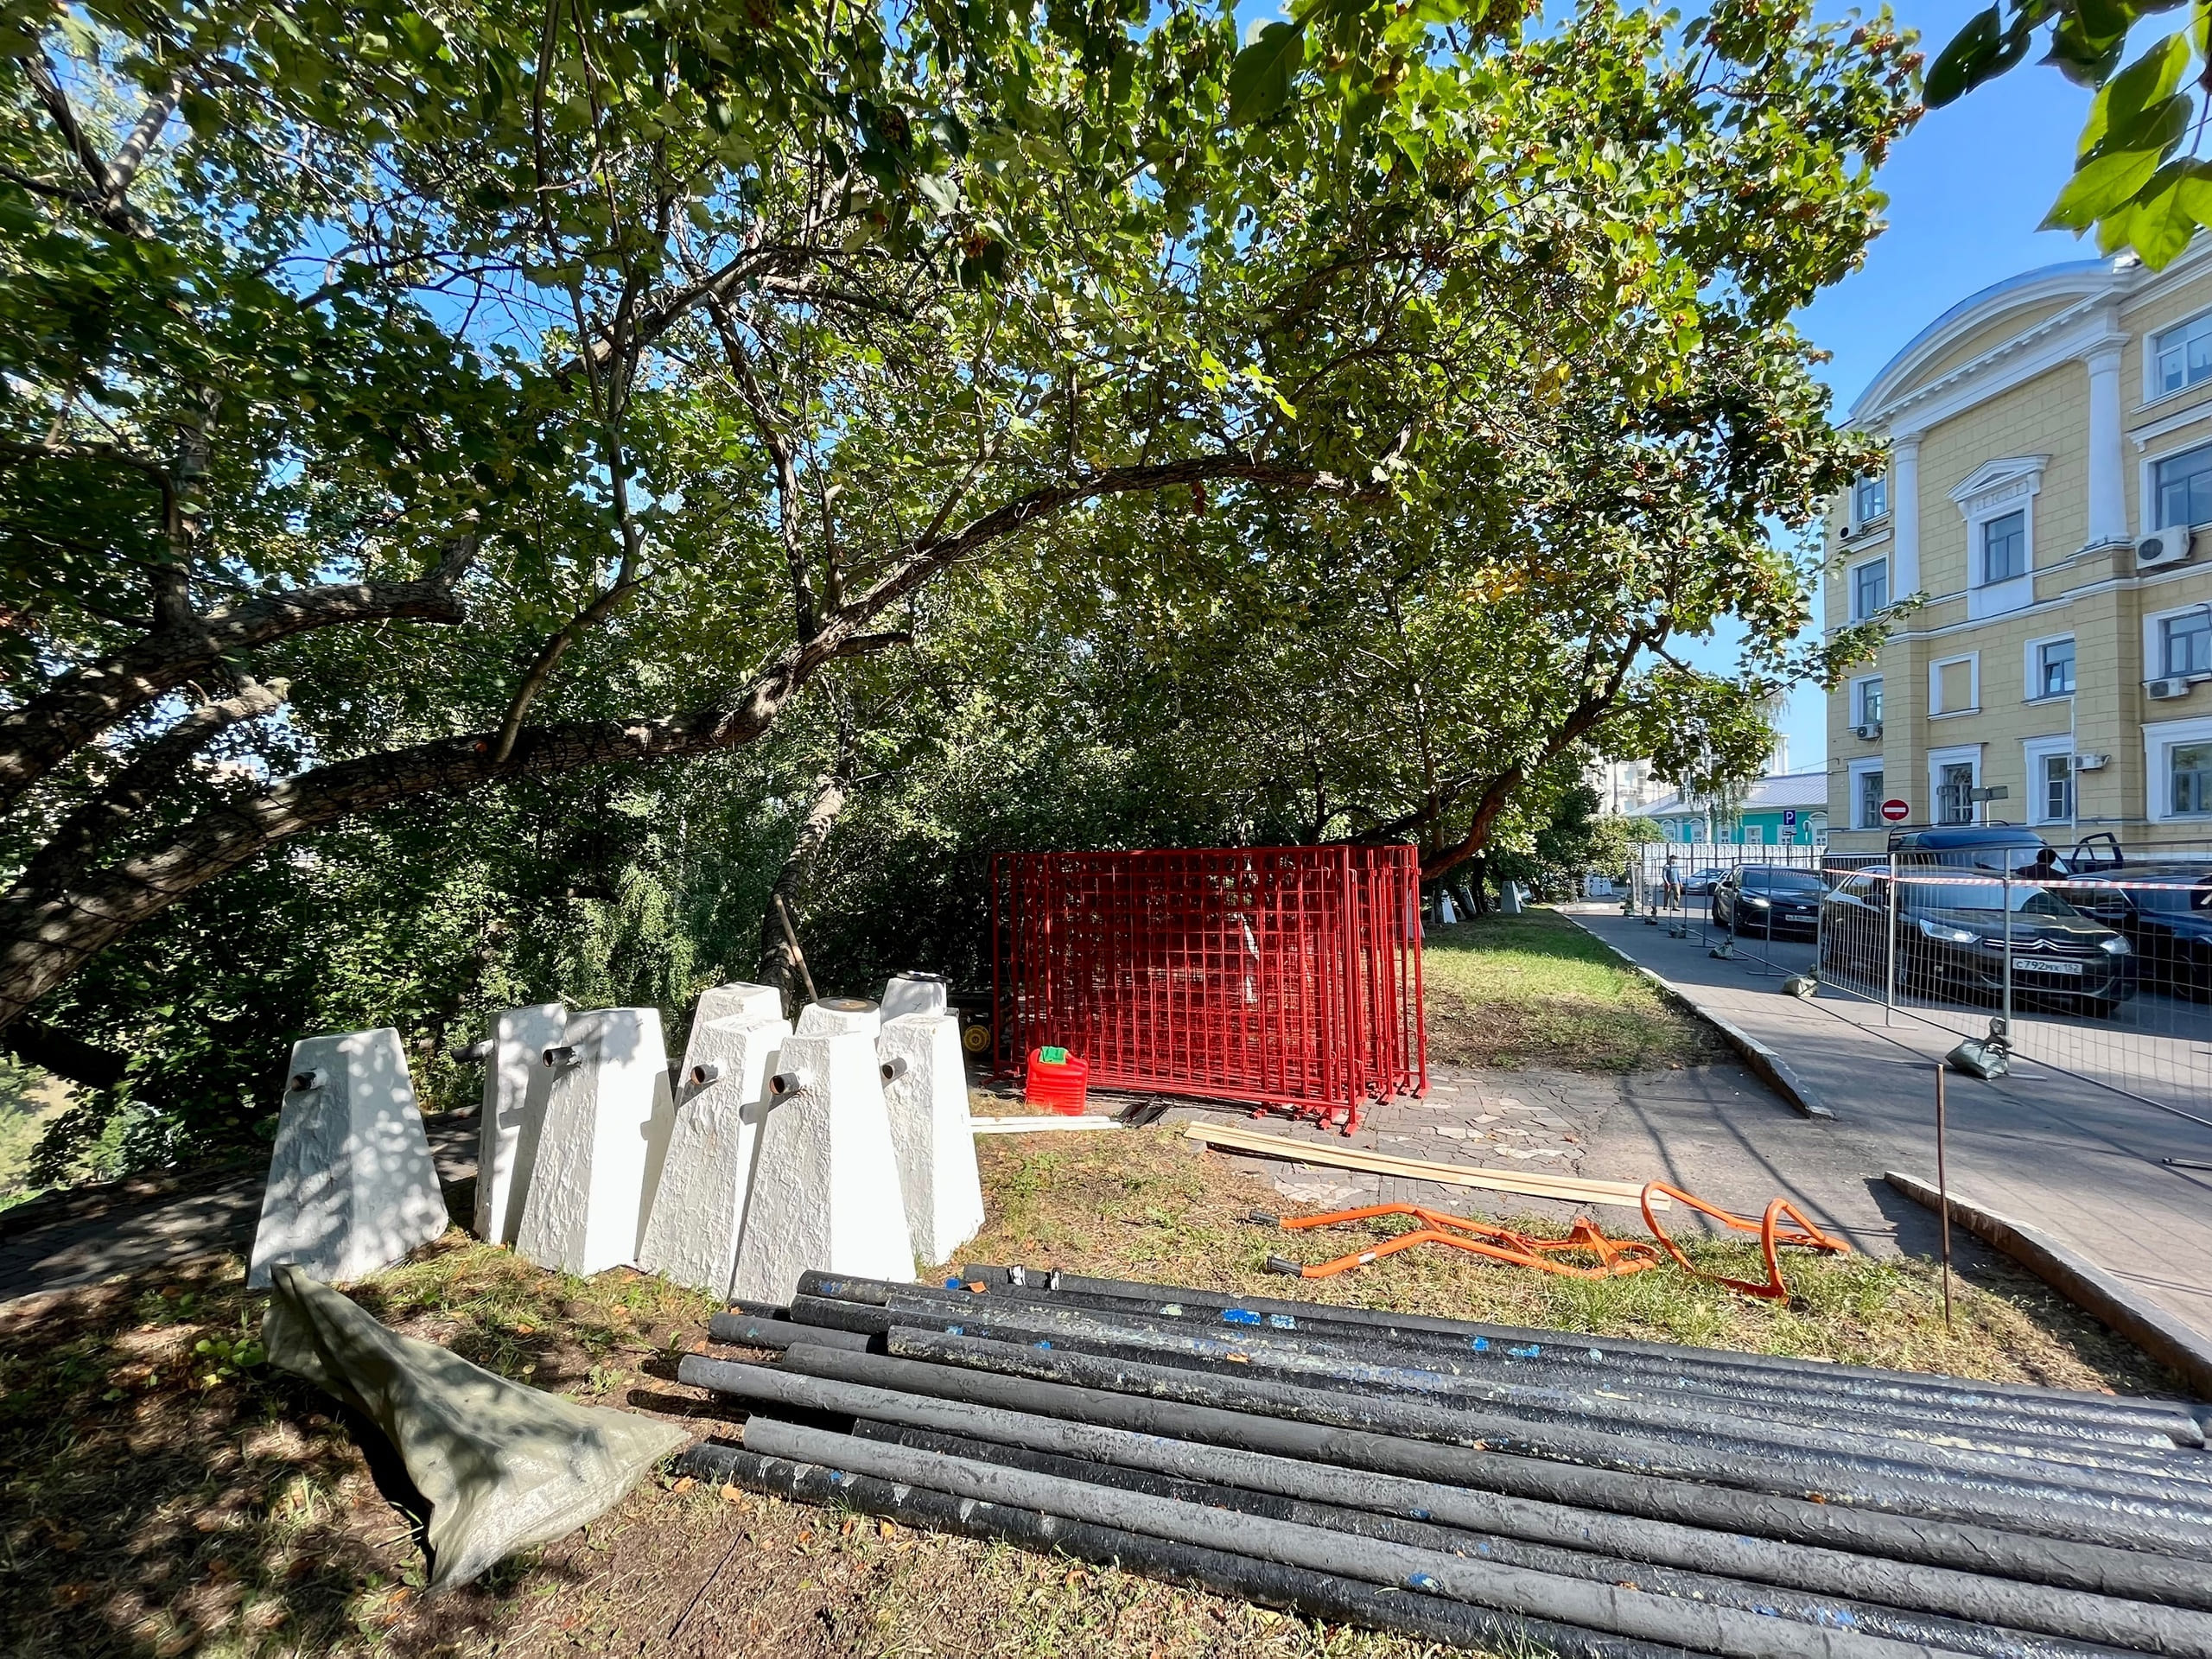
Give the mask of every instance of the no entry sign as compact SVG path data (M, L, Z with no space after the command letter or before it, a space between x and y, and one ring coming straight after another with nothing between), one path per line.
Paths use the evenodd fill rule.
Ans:
M1902 798L1892 798L1885 801L1881 807L1881 814L1885 822L1900 823L1910 816L1910 804Z

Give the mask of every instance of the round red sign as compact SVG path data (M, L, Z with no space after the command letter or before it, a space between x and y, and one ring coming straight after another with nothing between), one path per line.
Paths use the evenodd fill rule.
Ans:
M1880 813L1886 822L1897 823L1905 820L1910 815L1910 805L1904 799L1892 798L1883 802Z

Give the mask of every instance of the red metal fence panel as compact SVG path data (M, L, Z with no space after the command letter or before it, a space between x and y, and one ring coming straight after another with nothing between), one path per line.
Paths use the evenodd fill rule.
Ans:
M993 859L995 1023L998 1072L1014 1074L1033 1047L1059 1044L1088 1061L1093 1086L1250 1101L1355 1124L1363 1101L1427 1087L1416 854L1411 847L1325 847L1006 855Z

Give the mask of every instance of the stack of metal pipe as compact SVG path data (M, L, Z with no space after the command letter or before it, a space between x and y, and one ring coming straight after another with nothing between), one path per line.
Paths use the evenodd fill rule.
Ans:
M2190 1402L2009 1385L997 1267L973 1266L940 1288L808 1273L789 1306L741 1306L714 1319L715 1341L776 1351L772 1362L687 1356L681 1380L728 1396L745 1415L741 1446L704 1442L683 1459L694 1476L1109 1564L1319 1617L1490 1651L1533 1647L1563 1656L1892 1656L1938 1653L2042 1659L2127 1652L2212 1657L2212 1409Z

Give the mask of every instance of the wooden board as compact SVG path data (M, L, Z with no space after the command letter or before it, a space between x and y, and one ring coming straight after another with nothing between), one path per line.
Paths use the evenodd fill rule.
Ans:
M1125 1126L1116 1117L1094 1115L1078 1116L972 1116L969 1122L973 1134L1011 1134L1055 1131L1117 1129Z
M1226 1126L1192 1122L1186 1127L1185 1137L1222 1148L1322 1166L1591 1205L1641 1209L1640 1185L1412 1160ZM1653 1195L1654 1210L1671 1208L1670 1201L1662 1194Z

